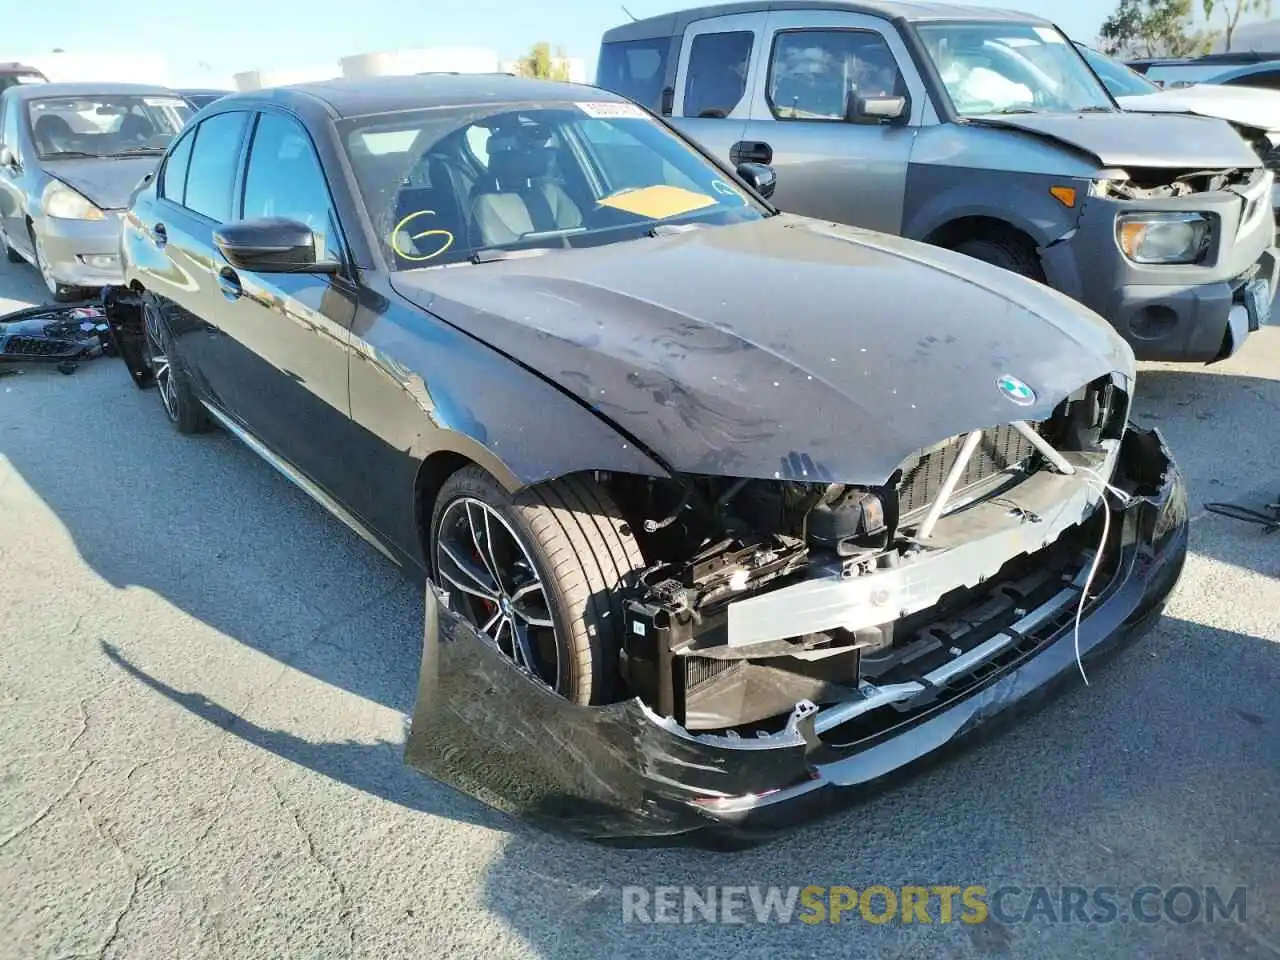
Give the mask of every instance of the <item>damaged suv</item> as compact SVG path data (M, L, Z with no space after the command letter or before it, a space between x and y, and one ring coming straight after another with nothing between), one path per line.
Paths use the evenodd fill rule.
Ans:
M1222 120L1196 116L1123 113L1077 50L1052 23L1026 14L958 5L897 0L751 0L680 11L619 26L604 34L597 83L667 116L685 133L725 160L767 162L778 170L777 206L789 212L884 231L950 248L1047 284L1085 304L1113 323L1141 360L1214 362L1232 355L1270 314L1276 286L1271 174L1251 145Z
M395 562L429 579L419 694L407 762L499 807L595 838L755 836L930 753L1155 620L1179 576L1186 550L1186 499L1180 475L1159 435L1129 425L1135 370L1132 351L1105 322L1069 298L973 259L902 239L779 213L767 200L774 174L761 165L724 166L637 105L595 88L498 76L436 76L337 81L231 95L209 106L177 140L127 215L122 244L128 286L108 297L107 316L138 386L156 386L165 413L184 434L221 424Z

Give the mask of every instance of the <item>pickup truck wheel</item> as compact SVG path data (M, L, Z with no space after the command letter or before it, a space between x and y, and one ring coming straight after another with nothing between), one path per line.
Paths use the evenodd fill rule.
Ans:
M498 649L531 677L576 704L610 703L619 685L618 656L623 634L621 590L644 565L637 542L606 490L589 479L574 477L541 483L512 496L491 475L471 465L454 473L445 483L434 505L430 555L436 583L450 595L450 606L481 631Z
M1030 243L1017 237L975 237L958 242L952 249L958 252L1040 282L1045 282L1044 272L1038 254Z
M176 354L176 344L160 317L159 308L149 295L143 302L144 338L144 355L166 415L180 433L186 435L208 432L212 425L206 412L195 395L189 379Z

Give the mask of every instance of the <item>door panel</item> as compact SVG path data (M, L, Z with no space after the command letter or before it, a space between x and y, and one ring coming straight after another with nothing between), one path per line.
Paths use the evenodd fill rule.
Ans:
M901 231L907 170L916 130L930 114L927 95L898 32L883 20L869 16L834 12L782 12L769 14L758 95L743 137L749 144L768 144L778 176L773 202L785 211L896 233ZM906 94L910 99L910 119L898 124L844 122L845 90L856 83L865 94Z
M348 382L348 341L356 303L355 286L343 277L320 274L258 273L234 268L217 252L214 294L220 301L217 313L221 341L219 361L236 381L234 414L260 441L346 505L359 489L351 475L355 470L341 455L350 421ZM345 257L322 167L307 132L296 119L282 114L261 113L252 136L244 178L242 218L283 217L306 223L317 235L318 256L331 260Z
M719 159L727 161L732 145L742 139L751 110L753 91L758 85L767 14L761 12L710 18L693 23L683 35L676 79L672 123ZM744 61L742 40L749 37L749 52Z

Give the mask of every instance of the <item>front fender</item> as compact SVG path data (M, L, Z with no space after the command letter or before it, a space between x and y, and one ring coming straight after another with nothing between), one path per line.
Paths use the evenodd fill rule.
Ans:
M1089 181L1070 177L946 166L912 165L908 177L903 234L917 240L930 240L948 225L965 218L982 217L1000 221L1031 237L1038 247L1043 249L1069 232L1078 223ZM1048 191L1055 186L1075 187L1077 194L1075 205L1068 208Z

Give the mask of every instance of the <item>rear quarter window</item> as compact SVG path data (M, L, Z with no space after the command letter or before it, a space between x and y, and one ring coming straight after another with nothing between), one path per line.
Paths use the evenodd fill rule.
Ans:
M660 112L671 52L672 37L603 43L597 70L597 85L631 99L656 112Z

